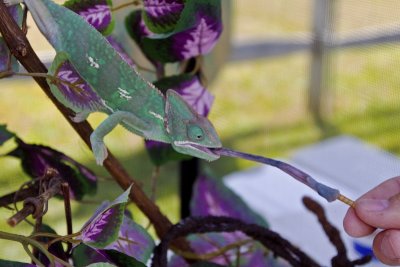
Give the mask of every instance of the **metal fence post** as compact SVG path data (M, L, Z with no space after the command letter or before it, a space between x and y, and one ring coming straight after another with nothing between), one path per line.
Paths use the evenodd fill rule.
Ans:
M314 7L313 30L313 40L311 46L311 64L310 83L308 99L309 108L315 120L320 126L324 125L322 110L326 88L326 82L329 69L329 46L331 45L332 41L333 16L334 0L314 0Z

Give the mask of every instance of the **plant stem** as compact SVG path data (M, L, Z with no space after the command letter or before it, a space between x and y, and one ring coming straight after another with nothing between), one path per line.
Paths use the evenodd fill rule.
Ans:
M47 251L47 249L43 247L43 245L39 242L31 238L16 234L7 233L7 232L0 231L0 239L2 239L19 242L20 243L24 246L30 245L36 248L42 252L49 260L50 262L54 262L54 257L51 253Z
M180 167L179 193L180 195L180 213L181 219L185 218L190 216L190 202L192 197L194 184L199 175L200 167L199 158L190 158L192 159L180 161L179 167Z
M61 188L63 193L64 201L65 214L67 227L67 235L71 235L73 231L72 222L71 208L70 197L70 193L69 188L70 190L68 183L62 183ZM72 245L69 241L67 244L67 249L66 254L69 255L69 252L70 254L72 247Z
M134 6L138 6L139 4L139 2L137 1L133 1L131 2L125 3L111 9L112 12L119 10L132 5Z
M33 253L29 250L29 246L27 244L23 244L23 247L25 251L35 264L40 267L45 267L45 265L38 260L38 259L35 255L35 253ZM53 266L55 265L50 265Z
M246 240L241 240L234 243L229 244L219 249L209 253L204 254L192 253L193 252L177 251L176 253L181 256L188 259L199 260L205 261L210 260L223 254L226 252L235 248L240 248L240 247L249 243L254 242L252 239L244 239Z
M19 190L15 192L10 193L1 197L0 198L0 207L4 207L15 202L18 202L23 200L27 198L28 197L32 197L38 195L38 185L36 184L33 185L28 187L29 188Z

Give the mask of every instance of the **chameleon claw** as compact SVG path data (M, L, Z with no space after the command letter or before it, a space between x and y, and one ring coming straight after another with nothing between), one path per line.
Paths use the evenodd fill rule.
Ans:
M99 165L103 165L104 160L107 158L108 154L107 149L103 141L97 139L92 136L94 135L91 135L90 140L91 138L91 142L92 150L96 160L96 163Z
M92 149L95 156L96 162L99 165L103 165L104 160L107 158L108 154L107 149L103 142L97 142L94 144L92 144Z
M85 112L78 112L80 113L76 113L75 116L70 116L70 118L73 122L78 123L85 121L87 119L89 115L89 113Z

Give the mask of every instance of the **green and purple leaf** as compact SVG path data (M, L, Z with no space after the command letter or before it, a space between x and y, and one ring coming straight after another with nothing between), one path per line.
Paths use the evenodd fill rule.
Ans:
M140 45L142 38L154 35L149 29L145 23L142 16L142 12L138 10L132 12L126 17L125 21L125 25L128 32L131 38L136 41L136 42L140 47Z
M38 266L33 264L27 263L25 263L13 261L4 260L0 259L0 266L5 267L36 267Z
M176 25L180 17L181 12L184 8L184 0L143 0L144 10L144 19L148 27L152 32L157 33L166 33L172 31Z
M183 74L181 75L173 76L160 80L155 83L155 86L161 90L172 89L178 92L188 104L192 106L195 111L199 114L203 116L207 116L209 112L214 101L214 96L202 85L198 76L197 75Z
M4 124L0 124L0 146L2 145L7 141L16 136L15 134L7 130L7 126Z
M71 197L77 200L82 199L84 195L88 194L91 195L95 193L97 188L97 178L92 171L77 162L73 159L58 151L46 146L29 144L25 143L20 139L16 138L18 147L6 155L20 158L22 166L25 172L33 179L43 176L48 169L51 168L55 169L64 180L69 184Z
M145 267L145 264L130 256L126 254L116 250L112 250L98 249L92 248L84 244L80 244L73 249L73 259L75 267L85 267L90 264L97 263L107 263L114 264L118 266Z
M137 224L132 220L129 217L125 216L119 232L118 240L104 248L107 250L111 249L122 252L127 255L136 259L141 262L146 262L150 257L155 246L155 244L151 236L147 232L144 228Z
M258 214L249 208L245 202L234 192L223 184L223 182L215 178L212 178L202 174L196 181L193 192L194 192L191 204L191 214L194 216L205 216L209 215L218 216L226 216L236 218L248 223L254 223L268 228L267 222Z
M117 240L119 236L120 228L123 222L124 214L126 205L129 199L130 187L121 195L115 200L112 203L108 204L106 208L103 207L104 205L101 206L101 212L97 211L91 219L87 223L82 229L80 238L84 244L88 245L94 248L104 248L108 246Z
M121 266L138 267L146 267L146 266L143 262L139 261L132 257L126 254L116 250L102 250L102 253L107 257L109 261L117 266Z
M94 263L86 266L87 267L116 267L118 266L105 262L96 262L98 263Z
M82 243L72 249L72 256L74 264L75 267L84 267L90 264L95 263L102 262L106 262L109 260L102 254L101 250L92 248Z
M151 36L155 34L151 32L146 25L142 17L142 12L138 10L132 12L126 17L125 22L125 26L129 35L136 43L141 50L145 57L157 68L160 66L160 63L153 59L152 56L151 51L149 51L144 47L143 46L143 38Z
M49 74L58 78L58 81L48 81L51 90L54 96L65 105L76 112L89 111L99 111L106 110L102 100L86 81L81 77L68 60L68 56L64 53L58 53L49 70ZM75 86L71 86L72 83Z
M153 59L164 63L180 61L194 57L207 54L213 49L222 31L221 6L220 0L211 1L201 0L195 0L187 2L179 20L173 32L164 34L151 35L142 39L142 48L146 54L150 54Z
M105 36L110 34L112 32L114 25L114 21L112 15L112 0L70 0L66 2L63 5L78 14L82 17L90 24Z
M17 61L8 48L3 38L3 37L0 36L0 72L8 71L10 70L14 72L18 72L19 68L19 65ZM22 26L23 18L23 10L21 5L14 5L7 8L10 14L20 27Z

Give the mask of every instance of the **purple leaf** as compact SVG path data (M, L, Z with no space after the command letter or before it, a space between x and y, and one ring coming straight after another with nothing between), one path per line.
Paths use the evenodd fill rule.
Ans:
M153 249L155 245L153 240L144 228L132 221L129 217L125 216L119 232L118 240L104 248L107 249L113 249L121 252L127 255L132 257L141 262L147 262L151 255Z
M205 216L209 215L218 216L226 216L236 218L248 223L253 223L268 227L268 225L264 219L258 214L249 208L242 199L219 180L202 175L197 180L194 186L194 194L191 203L191 214L194 216Z
M178 88L173 88L182 96L185 101L193 107L196 112L203 116L207 116L210 110L214 100L214 96L210 94L210 93L200 82L197 76L193 76L192 79L181 84L180 84Z
M78 73L67 59L66 55L62 53L58 53L49 70L50 75L58 77L60 80L49 81L50 88L54 96L62 103L76 112L87 111L99 111L106 110L102 100L90 86Z
M171 31L174 27L178 21L181 13L184 7L184 0L143 0L145 14L144 18L148 27L152 32L157 33L165 33Z
M0 259L0 266L5 267L36 267L38 266L33 264L27 263L25 263L13 261L4 260Z
M132 12L126 17L125 21L125 25L128 32L131 38L136 41L136 42L140 47L142 38L147 37L154 35L148 28L145 23L142 17L142 13L138 10Z
M143 38L141 47L146 54L150 54L153 59L164 63L180 61L209 53L215 45L222 31L221 4L219 0L210 1L204 0L193 0L185 3L185 7L177 24L173 32L148 36Z
M19 68L19 65L15 57L13 57L4 40L1 36L0 38L0 72L8 71L10 70L14 72L18 72ZM23 10L21 6L22 5L14 5L7 8L10 14L20 27L22 27L23 17Z
M9 63L12 59L11 54L3 38L1 36L0 38L0 72L4 72L9 70L10 63Z
M203 116L207 116L210 110L214 100L214 96L201 84L198 76L196 75L183 74L181 75L172 76L162 79L161 79L153 84L163 92L170 89L177 91L183 98L187 103L191 105L196 112Z
M43 176L48 168L54 168L64 180L69 184L71 197L79 201L86 194L95 194L97 187L97 178L93 172L66 155L49 147L24 143L21 139L17 139L17 148L7 154L7 155L16 157L21 159L21 163L24 170L31 178L37 178Z
M118 238L121 225L123 221L125 208L129 198L130 188L128 188L125 192L116 199L100 212L96 212L94 216L90 219L81 232L80 238L84 244L88 245L95 248L104 248L116 241Z
M221 21L216 21L212 18L208 17L206 15L198 17L198 23L192 28L182 32L176 34L171 37L172 50L176 57L179 61L202 55L208 54L214 47L222 31L222 25Z
M98 263L94 263L87 266L85 267L115 267L117 266L106 262L96 262Z
M135 67L135 64L133 60L128 54L123 47L116 39L114 36L110 35L111 36L107 36L106 38L108 41L118 53L122 58L124 61L128 63L131 67Z
M125 25L129 35L134 40L141 50L145 56L156 68L160 66L160 63L154 60L151 53L148 53L149 51L143 47L143 38L153 36L154 34L149 30L144 21L142 18L142 12L138 10L132 12L126 17L125 21Z
M81 16L90 24L100 32L104 35L110 34L112 30L114 25L112 15L112 4L110 0L69 0L63 5Z
M108 260L101 252L100 250L92 248L84 244L80 244L72 249L72 256L74 264L74 266L86 266L92 263L103 262L107 262Z
M87 266L91 266L88 264L99 263L104 263L115 264L112 266L124 266L141 267L145 267L146 265L139 261L131 257L124 253L114 250L97 249L89 247L84 244L80 244L73 249L73 256L74 266L80 267Z
M0 146L4 144L5 142L14 137L15 137L15 134L11 132L6 129L6 125L2 124L0 124Z

